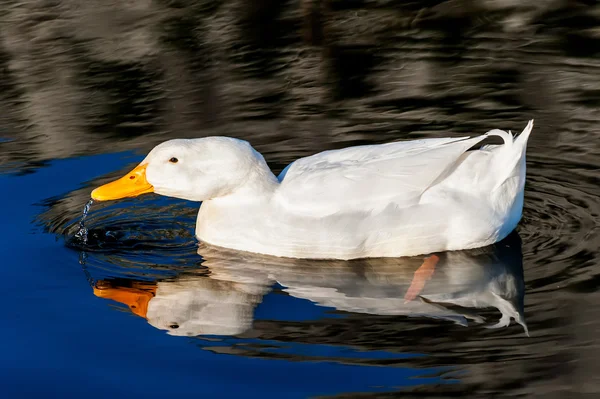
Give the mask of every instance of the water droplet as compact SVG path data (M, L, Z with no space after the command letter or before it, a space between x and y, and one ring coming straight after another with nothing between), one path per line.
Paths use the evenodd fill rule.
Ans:
M85 246L87 244L88 236L88 230L85 226L85 220L94 201L95 200L91 199L85 204L83 212L82 217L79 223L79 229L75 236L80 239Z

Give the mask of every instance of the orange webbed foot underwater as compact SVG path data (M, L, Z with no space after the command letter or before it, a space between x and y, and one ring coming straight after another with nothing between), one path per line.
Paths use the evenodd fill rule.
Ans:
M435 271L435 268L440 259L437 255L432 255L426 258L420 267L415 271L413 279L409 288L406 293L404 298L407 303L413 300L421 293L424 288L427 281L431 279Z

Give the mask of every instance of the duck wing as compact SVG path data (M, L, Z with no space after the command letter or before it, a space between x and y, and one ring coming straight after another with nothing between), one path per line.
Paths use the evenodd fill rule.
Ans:
M280 184L277 195L279 205L300 214L318 216L355 211L370 212L381 210L392 204L399 207L407 207L418 203L421 195L429 187L446 171L453 166L461 155L473 146L487 137L483 135L475 138L450 138L426 139L377 145L367 145L323 152L297 160L285 168L278 177Z

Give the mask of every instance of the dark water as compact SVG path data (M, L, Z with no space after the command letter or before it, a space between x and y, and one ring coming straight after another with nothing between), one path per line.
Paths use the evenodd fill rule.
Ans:
M113 397L182 395L186 397L446 397L597 397L600 393L600 378L595 367L600 356L600 249L600 7L593 1L545 0L527 4L512 0L414 1L180 1L35 1L2 1L0 39L0 204L3 208L0 233L4 307L0 336L2 397ZM516 234L490 248L445 254L416 300L405 301L422 258L320 262L282 260L209 248L195 241L193 231L198 204L150 195L122 201L94 204L87 220L87 243L76 237L81 213L92 188L126 172L154 145L170 138L227 135L249 140L277 172L294 159L328 149L394 140L479 134L495 127L519 132L530 118L537 121L529 143L524 216Z

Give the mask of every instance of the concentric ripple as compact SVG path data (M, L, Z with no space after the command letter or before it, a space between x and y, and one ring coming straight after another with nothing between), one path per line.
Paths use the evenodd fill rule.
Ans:
M197 242L194 236L195 219L197 212L196 205L185 201L166 199L155 196L148 196L139 198L107 203L93 203L85 223L88 230L86 243L76 234L79 228L79 218L74 218L64 223L65 218L73 214L75 210L60 207L69 201L61 200L54 202L52 207L39 218L45 218L46 228L52 232L63 237L66 246L78 252L87 271L93 275L94 280L107 277L156 278L172 275L191 267L197 268L202 260L197 254ZM81 198L81 193L76 192L72 198ZM61 208L63 212L55 212Z
M575 162L568 163L561 159L553 159L546 157L529 157L526 193L523 218L518 229L523 239L525 257L529 259L527 267L531 277L537 276L530 283L532 287L539 288L550 285L565 287L576 281L589 278L589 274L598 274L591 268L598 264L597 239L600 227L600 212L599 179L589 176L587 172L600 169L598 165Z

